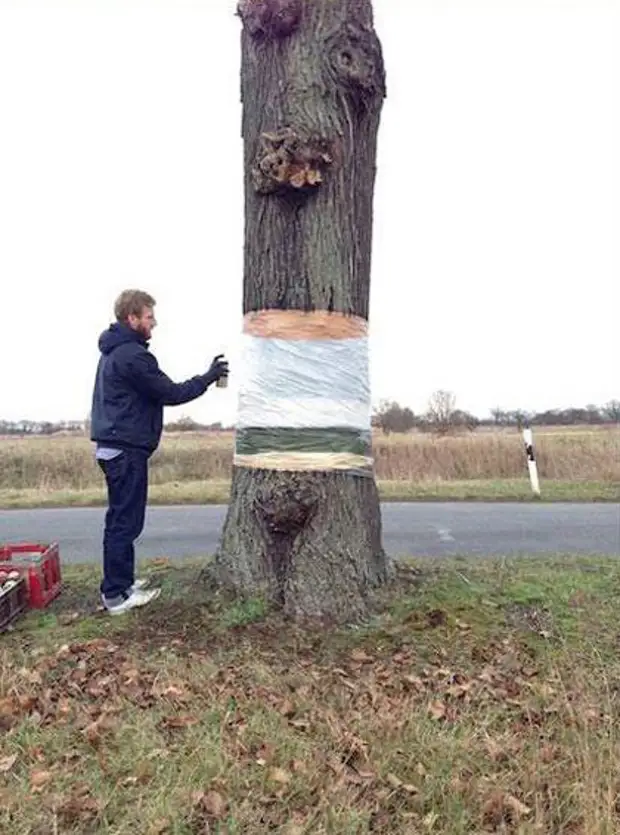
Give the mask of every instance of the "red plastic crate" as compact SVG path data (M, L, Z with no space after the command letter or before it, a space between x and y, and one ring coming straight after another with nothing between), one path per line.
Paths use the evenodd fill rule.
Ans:
M44 608L61 593L61 578L59 548L57 543L50 544L32 543L19 543L0 546L0 569L17 570L25 578L28 589L28 603L31 608L40 609Z
M0 590L0 632L6 631L12 624L24 611L28 605L28 590L26 582L23 575L10 590L4 591Z

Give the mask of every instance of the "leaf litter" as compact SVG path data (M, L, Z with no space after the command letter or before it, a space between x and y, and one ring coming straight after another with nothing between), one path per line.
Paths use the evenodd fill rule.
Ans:
M354 820L361 821L359 832L589 832L620 827L620 788L612 765L620 753L611 729L620 712L613 689L593 690L596 679L584 667L598 662L585 645L558 653L542 638L493 612L481 623L478 607L457 598L433 605L433 593L416 600L416 592L407 592L406 609L389 608L376 626L354 634L303 631L273 614L267 621L221 632L217 612L207 608L174 609L175 617L159 615L111 634L83 640L70 637L76 621L64 628L62 643L3 650L0 698L0 793L5 807L0 822L20 835L42 824L36 811L16 829L20 809L30 795L36 808L51 809L63 832L84 832L125 821L139 798L153 808L141 831L165 834L184 824L190 832L350 831ZM578 779L585 785L580 800L573 787Z

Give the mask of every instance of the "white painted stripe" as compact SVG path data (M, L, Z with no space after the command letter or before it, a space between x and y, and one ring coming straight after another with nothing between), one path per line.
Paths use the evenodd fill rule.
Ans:
M244 334L240 371L237 425L241 428L256 427L326 428L331 427L347 427L370 431L371 419L370 387L368 361L368 339L364 337L333 340L288 340L257 337Z
M363 402L330 400L323 398L304 397L299 399L265 398L252 391L242 390L239 396L239 411L237 423L238 428L267 428L271 427L312 428L352 428L367 432L370 428L371 412L368 402Z

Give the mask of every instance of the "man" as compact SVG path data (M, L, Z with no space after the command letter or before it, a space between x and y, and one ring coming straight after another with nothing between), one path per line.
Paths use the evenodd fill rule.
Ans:
M135 561L134 542L142 532L147 501L148 459L159 445L163 427L163 407L187 403L199 397L214 383L229 373L228 363L218 354L207 372L180 383L175 383L161 371L155 358L149 351L149 341L156 323L154 312L155 300L147 293L137 290L127 290L120 295L115 304L116 321L99 339L100 356L93 395L91 421L91 438L96 444L96 458L105 475L108 497L103 547L103 580L101 586L102 603L110 614L117 615L147 604L159 596L160 589L147 590L145 581L135 580Z

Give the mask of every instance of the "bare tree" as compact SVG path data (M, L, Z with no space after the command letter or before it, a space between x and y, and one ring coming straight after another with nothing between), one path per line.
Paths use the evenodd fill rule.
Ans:
M367 432L356 425L318 425L312 398L306 410L308 425L281 425L283 413L293 412L292 404L279 408L277 397L296 384L303 403L304 388L327 391L333 410L345 415L350 401L342 386L363 388L367 361L366 329L368 316L376 143L385 88L382 48L373 28L372 0L241 0L243 133L245 156L245 265L243 307L246 336L256 359L256 412L273 414L273 425L238 426L231 498L215 568L218 579L241 595L264 594L294 616L348 620L366 612L368 591L388 577L388 563L382 547L379 500L372 469L369 390ZM288 375L283 373L283 342L295 360ZM249 402L249 389L242 384L241 402ZM347 362L359 369L346 376ZM320 353L319 342L330 346Z
M416 416L410 408L400 406L397 402L385 401L380 404L373 417L373 424L382 430L384 434L397 433L406 433L411 431L416 425Z
M455 396L452 392L444 390L438 390L432 394L429 403L426 418L429 428L434 432L440 435L448 434L454 428L454 419L456 408L456 400Z
M491 409L491 415L496 426L501 426L506 425L508 417L505 411L499 407L494 407L496 408Z
M616 422L620 423L620 400L610 400L603 408L603 413L606 420L616 423Z

